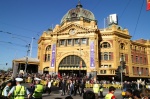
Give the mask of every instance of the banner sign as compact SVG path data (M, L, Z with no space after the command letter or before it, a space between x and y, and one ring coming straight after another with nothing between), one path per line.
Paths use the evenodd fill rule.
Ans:
M95 55L94 48L94 41L91 41L90 44L90 67L93 68L95 67L95 56L94 53Z
M56 44L53 44L52 48L52 52L51 56L52 54L51 63L51 68L54 68L55 66L56 56L55 58L56 52Z

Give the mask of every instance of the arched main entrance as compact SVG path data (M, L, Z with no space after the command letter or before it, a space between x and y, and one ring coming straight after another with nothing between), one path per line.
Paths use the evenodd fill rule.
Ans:
M45 67L43 70L44 75L45 74L49 74L49 67Z
M71 76L74 75L79 76L80 75L81 76L86 75L86 69L87 71L86 65L83 59L78 56L74 55L70 55L68 56L67 56L61 60L61 61L58 68L59 71L58 72L62 75L67 75Z

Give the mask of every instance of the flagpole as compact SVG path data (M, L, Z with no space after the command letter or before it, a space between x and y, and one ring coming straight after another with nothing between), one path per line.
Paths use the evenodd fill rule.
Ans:
M105 17L104 19L104 30L105 28Z

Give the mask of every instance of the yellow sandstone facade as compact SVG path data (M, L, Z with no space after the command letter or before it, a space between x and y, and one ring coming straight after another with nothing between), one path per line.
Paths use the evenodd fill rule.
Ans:
M122 57L126 64L126 69L124 70L125 76L130 77L150 78L150 70L150 41L142 39L136 41L132 41L127 29L123 29L116 24L111 24L110 26L103 29L98 29L97 22L95 18L93 13L88 10L82 8L82 6L80 3L73 9L69 10L66 14L62 19L60 24L56 25L54 29L49 29L43 33L39 39L38 44L38 58L40 62L39 65L39 72L42 73L46 72L51 74L54 73L59 74L57 73L64 74L74 74L79 75L77 74L87 75L91 74L96 71L98 76L104 77L107 76L111 77L115 77L115 71L120 65L120 58Z

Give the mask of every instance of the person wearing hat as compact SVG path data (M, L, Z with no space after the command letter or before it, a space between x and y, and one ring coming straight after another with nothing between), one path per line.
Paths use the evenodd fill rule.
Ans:
M116 89L115 87L111 86L109 88L109 92L110 93L106 94L105 99L116 99L115 95L114 94L114 93Z
M41 79L37 78L35 78L35 80L36 86L35 84L33 91L34 89L33 93L32 97L34 98L32 99L42 99L42 94L44 90L44 86L40 84Z
M12 96L12 98L10 99L25 99L25 95L29 96L27 97L30 98L30 94L26 87L21 85L21 82L24 80L21 78L17 78L15 79L16 81L16 86L15 86L9 91L8 96L8 97Z

